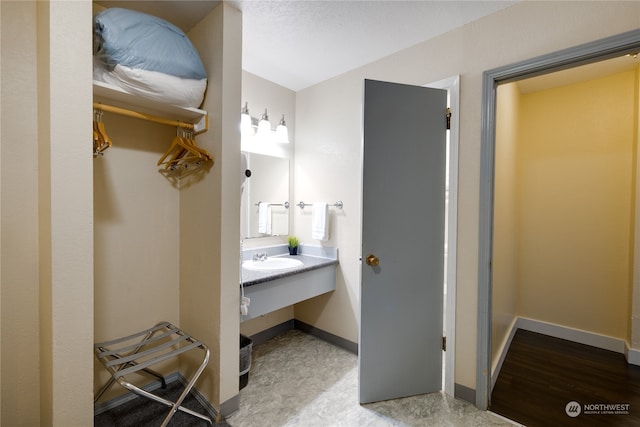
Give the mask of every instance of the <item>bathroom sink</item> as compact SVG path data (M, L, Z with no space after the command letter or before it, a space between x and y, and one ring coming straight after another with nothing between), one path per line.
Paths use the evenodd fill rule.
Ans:
M272 258L267 258L266 260L260 261L256 260L256 261L251 260L243 262L242 267L248 270L261 271L270 271L287 270L302 266L304 264L300 261L292 258L281 258L276 257Z

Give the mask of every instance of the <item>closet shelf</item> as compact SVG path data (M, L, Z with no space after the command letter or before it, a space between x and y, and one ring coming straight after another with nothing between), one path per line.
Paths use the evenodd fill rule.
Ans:
M179 120L194 124L195 133L199 133L207 130L208 126L208 117L206 111L194 108L189 108L166 104L148 99L128 93L118 87L94 80L93 87L94 102L102 103L116 107L127 109L141 113L157 116L172 120Z

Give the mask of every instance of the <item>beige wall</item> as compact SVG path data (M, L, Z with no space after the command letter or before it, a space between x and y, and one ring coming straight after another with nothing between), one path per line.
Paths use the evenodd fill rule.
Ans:
M628 308L632 198L632 170L634 161L636 98L636 71L629 71L616 75L522 96L519 146L520 160L519 164L518 285L518 308L521 316L597 333L626 340L629 314Z
M93 225L91 147L84 142L90 140L91 98L91 77L90 40L76 36L90 31L91 3L51 2L2 2L2 9L2 148L2 303L2 382L1 423L5 425L90 425L93 419L92 404L93 282Z
M53 2L42 4L38 1L38 7L49 7L49 67L48 106L43 105L40 114L49 110L49 129L41 129L40 144L49 142L50 190L50 218L44 217L43 221L50 221L51 239L43 243L50 248L51 283L41 282L41 289L50 291L51 302L44 298L40 305L50 317L43 316L40 320L41 331L51 332L51 342L41 348L41 363L51 382L42 393L43 404L51 408L51 418L44 412L40 423L56 425L88 424L92 422L92 384L87 380L92 377L93 309L94 290L91 285L94 280L93 233L92 146L85 141L91 140L92 96L91 86L92 64L90 56L91 40L77 36L91 31L91 3ZM41 257L39 266L44 267L50 261ZM46 66L46 61L40 61L39 65ZM40 180L41 185L46 181L46 177ZM47 98L41 94L40 102Z
M494 197L494 213L492 279L492 360L496 361L499 354L504 346L517 315L518 255L518 219L517 205L518 189L517 182L518 156L518 128L520 97L517 85L512 83L498 86L497 92Z
M0 171L2 202L0 206L1 232L0 253L1 257L0 308L1 365L0 372L2 399L0 407L0 425L38 425L40 421L38 407L40 388L39 352L38 259L38 178L37 169L38 147L38 106L37 97L38 69L31 64L37 64L36 13L36 2L1 2L0 7L1 19L0 104L1 111L0 136L2 143L0 147ZM12 389L20 388L22 383L29 388L35 399L13 392Z
M239 11L223 2L190 31L189 35L201 57L209 76L208 90L203 108L209 112L209 131L199 136L198 141L215 156L215 164L200 182L184 182L180 198L180 259L180 320L182 327L204 340L211 347L211 360L197 387L219 409L238 394L239 372L239 279L238 256L240 248L240 176L239 172L240 158L239 110L241 103L242 18Z
M357 340L358 324L361 178L360 173L360 119L363 79L368 78L420 85L458 74L461 78L459 185L459 200L456 339L456 383L475 389L476 370L478 225L482 76L482 71L637 28L640 16L640 2L522 2L456 30L299 92L296 101L296 164L295 195L306 199L325 200L342 199L345 204L344 212L331 215L332 238L327 244L340 248L340 263L337 290L330 296L322 297L312 305L303 305L296 309L296 317L347 339ZM296 218L294 222L295 232L301 236L304 244L311 242L305 218Z
M341 199L345 205L342 210L329 208L329 240L324 243L311 239L311 211L297 212L294 216L294 231L303 244L320 244L339 248L339 264L337 272L336 291L296 305L295 317L304 322L354 342L358 341L360 262L361 194L361 148L360 117L363 80L360 74L350 73L298 92L296 108L297 121L294 196L296 200L334 202Z

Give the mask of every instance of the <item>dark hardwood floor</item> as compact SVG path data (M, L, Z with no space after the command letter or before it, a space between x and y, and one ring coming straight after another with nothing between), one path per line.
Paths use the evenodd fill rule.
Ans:
M595 426L640 426L640 366L628 365L622 354L564 340L524 330L517 330L492 393L490 410L501 415L530 427ZM570 414L577 415L576 409L581 410L577 416L570 417L565 408L571 402L577 402Z

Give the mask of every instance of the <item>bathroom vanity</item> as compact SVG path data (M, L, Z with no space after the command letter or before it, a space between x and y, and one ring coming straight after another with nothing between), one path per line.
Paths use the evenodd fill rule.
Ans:
M269 247L259 248L243 251L243 265L241 273L241 278L245 296L251 299L247 315L240 316L242 322L334 290L336 286L337 248L333 248L305 245L301 245L299 254L294 256L288 255L287 245L278 245Z

